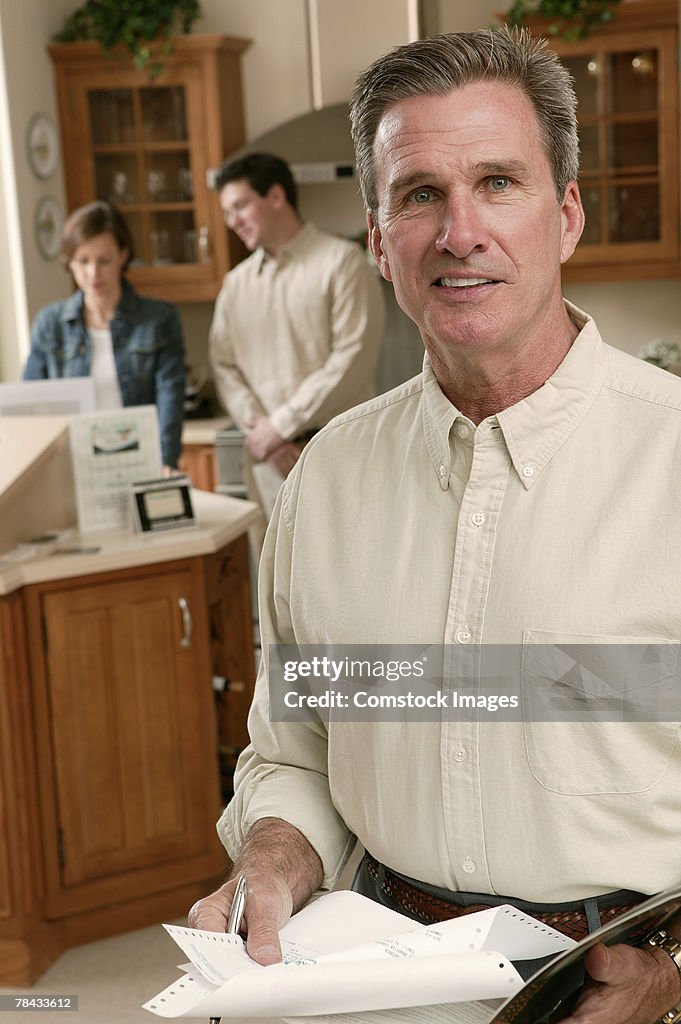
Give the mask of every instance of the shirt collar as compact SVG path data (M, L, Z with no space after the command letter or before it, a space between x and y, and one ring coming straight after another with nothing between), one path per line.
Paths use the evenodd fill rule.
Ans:
M83 294L81 290L77 288L64 302L62 306L60 319L64 322L68 322L81 319L83 308Z
M594 403L605 378L607 363L607 349L592 318L567 301L567 311L580 330L572 346L554 373L541 387L521 401L484 421L477 430L499 424L516 473L524 487L530 490L550 460L582 421ZM424 434L431 461L442 488L447 489L450 470L450 434L452 426L463 414L443 395L426 354L423 369L424 392L423 415Z
M133 314L138 301L137 294L124 276L121 281L121 298L115 312L116 317L120 316L129 317ZM79 320L83 317L84 296L82 290L78 289L63 303L60 319L64 322Z
M289 241L282 246L276 256L268 253L262 246L255 250L255 255L257 263L257 273L260 274L267 263L281 263L296 255L296 253L302 251L317 229L311 222L303 222L302 226Z

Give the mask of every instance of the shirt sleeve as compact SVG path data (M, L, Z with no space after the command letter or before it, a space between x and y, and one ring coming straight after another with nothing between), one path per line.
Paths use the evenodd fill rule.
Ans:
M238 427L244 432L248 423L267 414L251 389L246 379L236 363L229 322L229 298L226 283L221 290L216 301L213 318L209 333L209 357L218 394L225 408Z
M235 794L218 823L218 833L231 858L235 858L250 827L262 817L276 817L289 822L304 835L319 855L324 869L323 889L332 889L355 844L355 839L333 806L328 781L328 737L326 727L320 719L304 723L270 722L268 689L269 643L296 643L290 612L292 534L281 510L286 484L279 495L266 537L260 568L260 623L263 655L249 718L250 745L240 755L235 775Z
M44 379L48 377L48 369L43 346L43 340L47 327L48 314L45 308L36 315L31 328L30 349L29 355L23 371L23 380L30 380Z
M319 410L336 396L340 399L336 411L345 410L360 400L352 397L363 393L366 379L374 379L382 336L385 312L384 303L379 281L361 249L353 244L335 276L329 326L330 338L330 351L324 365L304 378L291 396L269 415L272 426L283 438L292 438L314 419Z

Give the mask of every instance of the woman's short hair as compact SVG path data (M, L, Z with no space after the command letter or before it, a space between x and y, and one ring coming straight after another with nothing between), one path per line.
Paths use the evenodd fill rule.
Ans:
M558 197L562 201L567 183L577 178L579 167L579 150L576 114L577 104L571 76L544 39L533 37L527 29L503 28L444 34L397 47L375 61L357 80L350 103L350 118L360 184L366 207L375 214L378 202L373 161L374 141L379 124L386 110L399 101L418 96L444 96L456 89L480 81L508 83L521 89L532 103L538 120L542 141L550 163Z
M133 257L133 247L131 233L124 219L117 209L107 202L97 200L78 208L71 213L64 224L61 241L61 255L64 264L67 268L79 246L94 237L107 233L113 236L120 250L127 249L128 257L122 269L125 270Z

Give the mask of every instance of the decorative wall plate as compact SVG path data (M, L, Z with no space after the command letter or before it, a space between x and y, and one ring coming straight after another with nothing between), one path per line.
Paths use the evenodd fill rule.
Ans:
M48 179L57 170L59 155L59 145L57 131L54 123L47 115L37 114L30 121L27 131L27 148L29 164L34 174L41 179Z
M54 196L43 196L37 203L34 218L34 224L36 240L41 255L46 259L54 259L59 252L60 248L63 223L63 214L60 202Z

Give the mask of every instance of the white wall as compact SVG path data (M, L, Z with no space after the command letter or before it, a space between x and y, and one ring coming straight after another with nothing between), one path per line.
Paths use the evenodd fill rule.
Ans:
M0 207L5 228L0 234L0 372L2 379L18 379L27 351L28 341L26 322L46 302L62 297L69 286L68 279L57 261L44 260L35 242L34 219L36 204L42 195L53 195L64 205L64 192L61 168L50 178L43 181L34 176L27 160L26 131L33 114L46 113L58 124L56 99L51 62L45 48L51 35L60 29L66 16L75 7L72 0L0 0L0 43L7 87L5 117L0 116L0 131L3 125L10 138L2 137L3 186ZM0 89L0 104L4 90Z
M681 281L677 280L642 282L624 282L605 284L588 284L584 283L565 285L564 292L566 297L595 318L603 338L609 344L635 355L650 341L658 339L681 345Z
M428 33L470 31L499 24L497 14L506 10L511 6L511 0L423 0L425 28Z
M195 24L194 31L240 36L253 40L242 59L247 139L254 138L278 124L309 110L311 97L306 26L306 0L202 0L203 17Z

